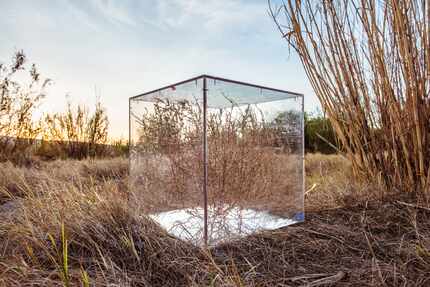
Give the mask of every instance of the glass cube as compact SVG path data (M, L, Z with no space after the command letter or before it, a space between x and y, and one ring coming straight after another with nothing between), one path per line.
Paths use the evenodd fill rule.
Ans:
M205 75L188 80L130 98L130 188L134 206L157 222L171 234L198 245L212 245L242 237L263 230L277 229L304 220L304 128L303 95L296 93Z

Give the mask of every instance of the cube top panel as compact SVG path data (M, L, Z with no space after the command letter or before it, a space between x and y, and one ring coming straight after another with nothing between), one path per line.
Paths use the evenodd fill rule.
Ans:
M154 102L161 99L175 102L186 101L193 104L201 104L203 101L203 83L206 79L207 99L207 104L208 108L215 108L220 109L235 106L239 106L269 102L273 102L293 98L300 98L304 96L298 93L251 84L212 76L206 75L202 75L197 77L186 80L145 93L130 98L131 101L137 101Z

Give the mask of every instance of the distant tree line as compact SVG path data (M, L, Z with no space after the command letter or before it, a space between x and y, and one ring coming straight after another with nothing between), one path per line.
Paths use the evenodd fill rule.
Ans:
M332 126L328 118L320 114L305 113L304 117L305 123L305 151L309 153L317 153L329 154L336 153L340 147L334 131Z

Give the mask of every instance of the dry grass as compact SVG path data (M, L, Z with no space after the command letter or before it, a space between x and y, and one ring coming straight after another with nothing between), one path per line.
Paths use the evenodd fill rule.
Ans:
M384 194L382 189L377 185L376 181L369 180L365 181L357 179L353 175L351 164L346 158L338 155L326 155L318 154L307 154L305 161L306 181L305 198L306 210L312 210L331 209L341 207L352 204L358 199L361 201L372 200L377 200L383 198Z
M337 286L428 286L430 275L430 211L424 207L408 206L399 198L381 200L371 196L370 186L352 182L349 163L338 156L307 155L308 188L318 185L306 195L306 206L313 211L308 213L306 223L270 232L265 232L206 250L198 248L169 236L149 219L129 208L125 181L127 180L127 159L95 161L67 161L43 162L32 168L18 168L8 164L1 164L0 188L9 195L2 197L0 228L0 286L295 286L318 286L332 283Z
M47 189L46 185L49 184L55 188L60 190L69 186L73 186L83 188L90 188L93 186L97 186L114 183L122 186L124 191L127 181L125 177L128 173L128 161L122 158L113 158L115 159L76 161L72 160L58 160L50 162L39 161L33 162L31 167L15 167L11 162L0 163L0 204L14 199L36 194L44 194Z

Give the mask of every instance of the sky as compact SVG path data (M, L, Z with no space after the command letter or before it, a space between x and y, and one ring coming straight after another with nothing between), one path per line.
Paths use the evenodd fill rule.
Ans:
M18 0L14 1L0 0L0 28L0 62L9 63L15 51L23 49L30 63L36 63L42 75L53 80L41 109L45 112L63 111L68 100L75 104L85 104L93 107L98 98L107 110L110 123L110 135L117 138L128 138L128 98L135 95L202 74L207 74L301 93L305 94L305 110L313 112L320 106L299 60L288 48L268 13L267 0L115 0L56 0Z

